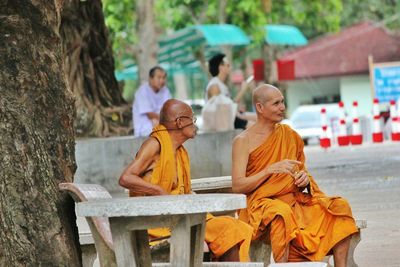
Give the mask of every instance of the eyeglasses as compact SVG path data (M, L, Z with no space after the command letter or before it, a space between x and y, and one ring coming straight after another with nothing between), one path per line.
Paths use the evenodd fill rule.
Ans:
M192 120L193 123L196 123L197 119L197 117L193 116L194 117L186 116L180 116L175 119L176 120L177 120L181 118L186 118Z

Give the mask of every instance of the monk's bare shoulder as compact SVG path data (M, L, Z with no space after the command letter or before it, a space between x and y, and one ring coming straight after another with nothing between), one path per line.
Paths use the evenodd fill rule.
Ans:
M238 135L233 139L233 144L234 148L240 149L242 151L248 151L250 134L248 130L249 129L246 129Z
M154 138L154 137L150 137L146 139L141 146L136 156L136 158L142 158L140 157L148 158L152 158L158 156L160 153L161 148L160 144L157 139Z

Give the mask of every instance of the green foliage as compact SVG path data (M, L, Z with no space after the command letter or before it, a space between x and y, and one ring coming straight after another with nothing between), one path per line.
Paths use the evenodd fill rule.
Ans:
M156 14L164 14L161 16L157 16L157 19L162 28L172 30L177 30L196 24L218 23L211 18L215 17L217 19L216 13L217 15L218 10L217 6L219 1L213 0L164 0L162 1L156 1L155 6L156 10Z
M138 81L129 80L125 80L123 83L123 96L124 100L128 102L132 102L134 99L134 95L138 86L139 86Z
M236 0L232 1L228 1L228 5L226 10L227 14L227 23L236 25L243 29L252 38L255 43L259 43L264 40L265 33L263 27L267 22L268 15L263 9L262 5L262 1L245 1Z
M270 0L272 10L266 11L263 5L269 0L226 0L225 15L225 22L237 25L243 29L253 40L252 47L256 46L263 42L264 34L263 24L290 24L298 27L305 35L309 39L331 32L338 32L341 27L348 26L366 19L387 22L386 26L390 28L400 28L400 20L396 14L400 14L400 0L320 0ZM218 0L157 0L155 4L156 21L161 35L196 24L212 24L219 23L219 11L222 1ZM138 41L135 32L135 0L103 0L106 23L110 31L117 68L128 65L134 58L134 44Z
M386 27L393 29L400 29L400 0L365 0L361 1L355 0L346 0L343 5L344 5L341 24L344 26L349 26L353 24L357 23L361 21L368 20L384 23Z
M103 8L106 24L109 30L111 40L117 69L120 69L124 66L132 64L134 59L133 49L137 40L135 28L135 23L136 19L135 12L135 0L103 0Z
M285 1L273 1L269 23L274 24L287 24L297 26L305 35L308 39L330 32L336 32L340 30L341 13L343 8L341 0L335 0L315 1L303 0L299 1L293 0L287 0Z
M238 25L250 36L256 44L262 42L264 37L264 31L263 26L269 23L274 24L290 24L299 27L309 39L310 38L329 32L335 32L340 29L341 15L343 9L342 0L336 0L314 1L306 0L291 0L271 1L272 10L269 12L265 11L262 0L228 0L225 10L225 19L226 23ZM196 0L165 0L156 2L156 13L162 12L163 16L159 16L160 25L166 29L176 30L198 23L218 23L218 12L221 1L215 0L202 1ZM207 7L206 12L203 11Z
M217 0L208 0L204 1L198 0L165 0L156 2L156 13L162 12L163 16L158 17L161 26L165 29L176 30L181 29L194 24L215 24L219 23L219 19L218 15L221 1ZM228 0L225 12L225 19L226 23L238 25L241 28L248 33L252 33L253 38L260 41L262 37L262 28L258 26L266 24L266 19L265 14L262 10L261 5L261 1L247 0L248 1L238 0Z

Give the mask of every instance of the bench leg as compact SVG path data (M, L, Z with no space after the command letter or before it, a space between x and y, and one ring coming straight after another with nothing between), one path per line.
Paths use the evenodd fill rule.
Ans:
M93 267L94 262L97 256L97 254L96 249L94 244L87 244L85 245L81 245L82 257L82 266L85 267Z
M355 263L354 256L355 250L358 244L361 240L361 236L360 231L359 233L353 234L351 238L350 245L348 253L347 262L347 266L350 267L358 267L358 264ZM332 255L328 255L324 257L323 262L325 262L327 263L327 267L332 267L331 263L330 265L330 260L331 260L333 256Z
M358 267L354 259L354 253L357 246L361 240L361 231L360 231L357 233L352 235L350 243L350 246L348 254L347 262L347 266L350 267Z
M203 257L204 243L203 245L205 233L205 223L200 223L202 224L198 224L191 226L191 266L200 266L202 265Z
M254 240L251 242L250 251L250 258L252 262L264 262L264 266L267 267L271 262L270 263L271 255L271 246L260 240Z
M332 257L332 255L328 255L324 257L322 261L323 262L327 263L327 266L325 267L334 267L330 264Z

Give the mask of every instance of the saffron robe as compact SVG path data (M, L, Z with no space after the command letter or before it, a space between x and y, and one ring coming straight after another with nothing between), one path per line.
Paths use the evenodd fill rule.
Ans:
M294 183L294 178L288 174L278 173L272 175L261 185L247 196L247 208L239 211L239 218L253 227L253 239L270 240L274 259L278 261L284 254L285 250L289 245L289 261L321 261L339 241L358 231L353 218L350 206L346 200L340 197L328 197L321 191L312 176L308 173L310 182L307 188L308 192L302 193L303 188L298 188ZM286 159L297 160L301 162L296 171L306 170L305 166L304 143L299 135L287 125L277 124L274 130L262 144L250 153L246 170L246 176L252 176L273 163Z
M161 186L167 192L171 194L187 194L191 193L190 164L188 154L184 147L180 146L174 154L171 138L164 126L158 125L153 130L151 136L159 142L161 147L160 153L160 157L154 168L149 182ZM205 240L213 254L218 258L234 246L238 244L240 261L249 261L249 250L253 229L247 224L235 218L227 216L220 216L216 217L207 213L205 235ZM167 228L156 228L148 231L150 237L155 238L169 236L171 231Z

